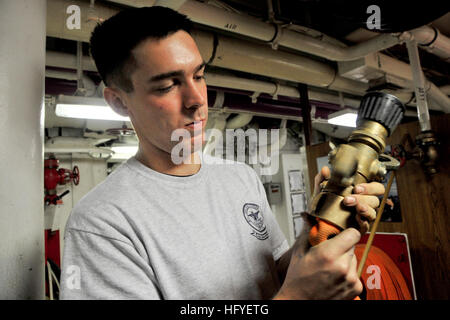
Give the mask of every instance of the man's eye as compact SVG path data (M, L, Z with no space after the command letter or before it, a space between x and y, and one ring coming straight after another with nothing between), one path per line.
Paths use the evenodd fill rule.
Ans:
M205 79L205 74L201 75L198 75L193 78L196 80L200 80Z
M175 85L170 85L170 86L159 88L156 89L157 92L161 93L165 93L170 91L174 86Z
M172 79L174 80L170 82L170 85L163 86L155 89L156 92L159 93L167 93L171 91L174 87L180 83L179 80L175 79Z

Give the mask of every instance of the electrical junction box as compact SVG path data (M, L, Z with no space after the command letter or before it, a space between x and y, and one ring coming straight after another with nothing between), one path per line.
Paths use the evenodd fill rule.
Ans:
M269 204L274 205L281 203L282 199L281 192L281 184L279 183L266 183L264 185L266 192Z

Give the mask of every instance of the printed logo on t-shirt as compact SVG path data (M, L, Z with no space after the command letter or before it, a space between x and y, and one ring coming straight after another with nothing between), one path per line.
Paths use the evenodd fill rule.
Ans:
M243 213L244 217L247 222L253 229L251 233L255 237L260 240L266 240L269 236L267 229L264 223L264 218L262 214L258 205L251 203L246 203L243 207Z

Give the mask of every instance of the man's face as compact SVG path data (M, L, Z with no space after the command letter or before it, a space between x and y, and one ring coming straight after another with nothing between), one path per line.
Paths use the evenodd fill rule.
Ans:
M137 67L131 76L134 90L127 95L126 101L129 115L140 141L140 147L148 151L170 153L174 145L178 144L178 141L171 141L171 136L175 129L187 129L191 134L191 145L197 144L202 145L204 132L208 116L207 91L204 75L204 62L192 37L184 31L179 31L161 40L148 39L137 46L133 51L134 56L137 62ZM196 129L194 135L194 120ZM198 129L201 125L201 135Z

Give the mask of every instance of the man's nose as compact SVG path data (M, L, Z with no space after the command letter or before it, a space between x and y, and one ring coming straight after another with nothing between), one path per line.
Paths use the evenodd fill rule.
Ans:
M203 93L205 89L205 84L203 83L196 83L195 81L191 81L186 84L186 86L184 92L184 106L187 108L200 107L204 105L206 101L205 97Z

